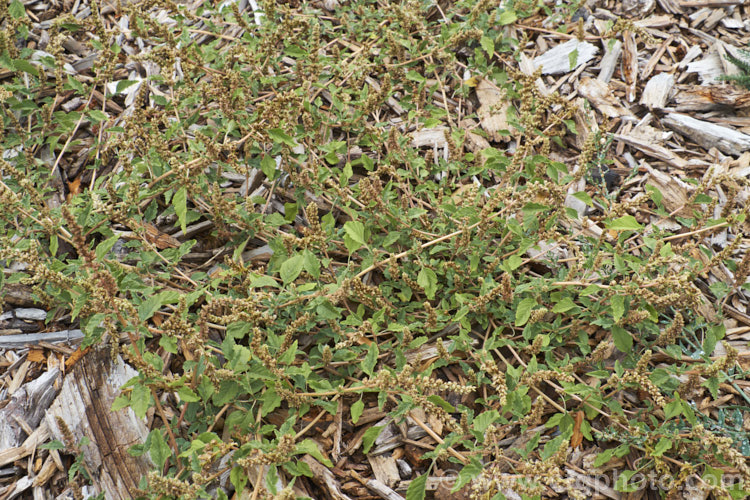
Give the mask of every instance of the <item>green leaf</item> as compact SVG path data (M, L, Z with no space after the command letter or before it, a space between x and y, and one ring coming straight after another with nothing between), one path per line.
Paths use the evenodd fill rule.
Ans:
M184 233L186 232L187 210L187 189L183 186L176 192L172 198L172 204L179 221L182 232Z
M570 297L565 297L560 301L553 307L552 312L557 313L563 313L577 307L577 306Z
M321 266L320 261L314 253L309 250L305 249L303 252L304 262L304 269L315 279L319 278Z
M93 123L99 123L108 120L109 116L104 112L100 110L95 109L93 110L88 110L87 114Z
M486 411L477 416L472 423L472 428L476 431L482 434L486 431L489 426L500 418L500 415L498 411L493 409L493 410Z
M42 449L53 450L63 450L66 448L65 444L57 440L54 440L47 443L37 446Z
M654 450L651 454L651 456L658 457L662 456L665 452L671 449L673 443L672 440L666 437L661 437L655 446Z
M569 64L570 70L574 70L577 65L578 58L579 54L578 49L576 48L568 54Z
M20 19L26 17L26 12L23 3L18 0L12 0L8 6L8 12L13 19Z
M139 82L135 80L121 80L117 82L115 93L118 94L122 92L129 87Z
M107 254L112 248L118 240L119 236L115 235L103 241L97 245L95 253L96 253L97 260L101 261Z
M615 322L619 321L623 317L625 310L625 296L621 295L615 295L610 298L611 303L613 318Z
M609 462L611 459L615 450L616 449L612 448L599 453L594 461L593 466L595 467L599 467Z
M374 342L369 345L368 352L364 360L362 361L361 366L362 370L369 376L373 375L374 368L376 364L378 359L379 351L377 344Z
M573 196L584 203L589 207L593 207L593 201L589 194L584 191L580 191L582 192L577 192L573 194Z
M616 491L625 492L633 492L638 490L641 486L640 482L631 482L630 479L634 475L636 471L628 470L624 470L618 477L614 487Z
M67 75L67 82L70 87L71 88L75 90L80 94L85 94L86 90L82 83L77 80L70 75Z
M363 453L365 454L369 453L369 452L377 438L381 432L386 426L371 426L364 434L362 440Z
M151 394L148 388L138 382L137 384L133 386L130 399L131 404L130 405L138 418L140 419L144 418L149 407L151 406L152 398Z
M299 254L295 254L294 256L289 258L281 265L280 274L282 281L287 284L295 280L301 272L304 266L304 260L303 256Z
M607 228L612 230L619 231L631 230L638 231L643 229L643 226L639 223L637 221L634 216L626 215L610 222L606 224Z
M252 278L249 285L253 288L270 287L279 288L279 285L275 279L267 275L260 275Z
M162 306L162 298L158 295L152 295L146 300L139 305L138 310L138 316L140 321L142 322L152 317L155 312Z
M273 388L269 388L262 394L261 401L263 404L261 415L265 417L267 415L274 410L280 406L281 402L281 398Z
M500 15L498 19L498 23L502 26L510 24L514 22L518 19L516 12L513 10L504 10Z
M526 324L530 316L532 309L537 303L536 298L528 297L520 301L516 309L515 320L515 325L520 327Z
M327 467L334 467L331 461L323 455L318 446L312 439L306 439L301 442L296 444L295 450L295 454L308 454L323 464Z
M426 483L428 478L428 474L423 474L416 479L412 480L407 489L406 494L406 500L423 500L425 496Z
M417 278L417 282L425 291L427 298L431 300L435 298L435 296L437 289L437 276L435 272L431 269L425 267L420 270Z
M196 402L200 400L198 396L190 387L186 386L182 386L176 391L182 401L187 402Z
M464 466L459 473L456 482L451 490L452 494L462 489L466 485L468 484L482 472L483 468L482 464L475 457L471 459L470 463Z
M364 408L364 402L360 399L351 405L350 410L353 424L357 423L363 412Z
M268 155L264 155L261 160L260 164L261 170L269 181L273 181L276 177L277 173L277 166L276 162L273 157Z
M169 447L165 441L159 429L155 429L150 432L150 442L149 455L159 470L163 468L168 458L170 458L172 453Z
M267 132L269 136L274 142L278 143L282 143L292 148L296 147L297 145L293 138L285 133L282 129L278 128L270 129Z
M631 350L633 345L633 339L631 335L623 328L619 326L612 326L612 333L615 346L621 351L628 354Z
M455 407L446 401L441 397L437 395L431 395L427 397L427 400L440 407L447 412L452 413L456 412Z
M518 255L511 255L503 264L503 268L508 272L512 272L523 264L523 258Z
M365 232L365 227L363 223L358 221L347 221L344 225L345 232L353 241L362 245L366 245Z
M235 489L235 491L240 492L244 491L244 488L247 482L247 478L244 467L236 466L231 469L230 475L230 480Z
M490 58L494 53L494 43L493 39L487 36L482 36L480 40L480 44L487 54Z
M13 59L13 65L16 71L19 71L31 74L35 76L39 75L37 68L29 62L25 60L21 59Z

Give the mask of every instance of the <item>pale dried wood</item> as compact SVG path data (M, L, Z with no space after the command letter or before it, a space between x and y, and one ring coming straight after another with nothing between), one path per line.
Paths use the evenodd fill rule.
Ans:
M46 414L46 422L56 440L65 441L64 431L58 425L57 418L61 418L72 433L75 440L79 441L86 435L91 442L83 448L86 465L93 475L94 484L109 499L128 499L133 497L141 477L154 468L148 456L133 457L127 451L132 445L143 443L148 435L148 429L143 421L129 408L111 412L112 404L120 391L120 387L137 374L136 370L125 364L119 356L114 363L107 347L91 350L64 379L62 390Z
M667 48L671 45L674 40L674 36L670 35L660 46L654 54L652 55L641 74L641 78L645 80L650 76L659 61L665 52Z
M581 42L576 39L572 39L567 42L561 44L534 58L533 63L535 69L542 68L542 75L569 73L573 71L583 64L587 63L598 53L599 49L588 42ZM571 57L574 58L572 66L571 63ZM575 57L574 52L578 52Z
M507 119L507 112L511 105L509 101L503 98L503 94L497 86L483 78L478 84L476 88L477 97L480 103L480 106L477 112L482 127L492 140L497 141L507 140L508 137L504 137L498 133L501 131L510 129Z
M0 466L8 464L25 457L29 455L35 451L39 445L47 441L50 436L50 431L45 421L42 421L32 434L19 446L5 449L0 449Z
M25 422L31 429L36 428L43 417L46 410L52 402L57 392L55 385L60 376L60 370L53 369L46 372L36 379L22 385L19 389L12 393L12 396L6 406L0 409L0 449L8 449L18 446L24 433L30 436L29 429L23 429L20 421Z
M449 131L448 127L425 128L412 132L412 146L418 148L428 146L433 148L436 155L438 150L442 149L444 154L440 155L447 158L449 147L445 135Z
M10 382L8 386L8 394L13 395L21 386L23 384L29 369L31 365L31 361L25 360L21 365L16 371Z
M596 475L592 476L580 473L566 466L565 471L568 477L572 477L578 482L590 488L599 494L614 500L618 500L622 499L622 494L612 488L606 483L598 479Z
M581 96L589 100L589 102L605 116L612 118L624 116L633 116L632 112L621 104L612 92L607 83L595 78L583 77L577 89Z
M529 76L533 75L536 69L534 63L525 53L521 52L520 57L519 64L519 68L521 72ZM541 78L537 78L535 81L536 86L541 95L549 95L549 91L546 86L544 82Z
M331 496L335 500L350 500L350 497L345 494L341 491L339 483L332 472L325 466L309 455L304 455L300 460L309 466L313 475L312 480Z
M367 458L376 479L388 487L394 487L401 480L395 458L390 454L382 454L380 455L368 454Z
M614 134L613 136L615 141L621 141L639 150L645 154L678 168L685 168L689 164L686 160L680 157L672 151L666 148L649 142L639 138L626 135Z
M72 344L83 338L83 332L77 328L73 330L65 330L53 332L38 333L20 334L6 335L0 336L0 348L16 349L25 347L29 345L35 345L41 342L64 342L68 344Z
M629 102L634 102L636 95L636 88L638 81L638 52L634 33L628 30L622 32L623 40L623 63L622 70L626 85L626 97Z
M644 162L642 165L648 173L646 184L656 187L662 195L662 200L665 207L669 212L684 217L689 216L693 213L690 208L685 206L689 198L688 193L694 190L694 187L678 179L674 175L670 175L655 169Z
M50 454L44 462L40 470L33 479L33 486L36 487L42 486L48 483L49 481L57 471L64 471L64 468L58 466L52 456Z
M640 102L651 109L656 108L664 108L674 87L675 82L673 74L665 73L660 73L649 80L642 93Z
M391 109L398 115L404 114L404 109L400 104L393 96L389 96L386 100L386 102ZM365 80L376 92L380 91L381 87L380 83L370 76L366 76Z
M714 50L701 60L689 63L687 65L686 73L697 73L703 85L713 84L719 81L718 79L724 74L724 70L722 66L722 62L720 57Z
M714 147L727 154L738 156L750 148L750 135L745 134L729 128L720 126L710 122L699 120L683 114L671 113L662 118L662 123L707 149Z
M598 79L604 82L609 82L619 62L620 57L622 53L622 43L620 40L616 40L611 45L608 41L604 40L602 42L605 48L605 53L600 62L600 69Z
M377 479L370 479L365 483L368 489L369 489L385 500L404 500L404 498L395 491L390 488Z

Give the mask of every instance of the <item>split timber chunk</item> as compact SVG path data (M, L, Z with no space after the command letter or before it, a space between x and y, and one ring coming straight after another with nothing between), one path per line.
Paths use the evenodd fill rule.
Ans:
M579 93L588 100L597 109L604 115L608 117L613 118L624 116L633 116L632 112L621 104L612 92L608 84L598 79L587 77L582 77L578 89Z
M44 412L52 402L56 394L55 386L60 376L60 371L56 368L46 372L36 379L21 386L18 390L14 392L7 405L0 410L0 449L8 449L19 445L25 432L18 421L22 421L33 429L37 427L44 416Z
M82 449L88 470L92 472L94 483L108 499L129 499L135 497L140 479L152 469L153 465L146 455L134 457L127 452L132 445L144 443L149 432L142 418L138 419L132 409L126 408L116 411L111 410L112 403L120 391L120 387L137 374L133 368L125 364L120 357L113 363L108 349L98 348L86 355L64 379L62 390L46 414L46 422L55 439L65 442L63 431L58 424L57 418L61 418L72 433L75 440L80 441L85 435L91 442Z
M477 112L481 125L493 141L498 141L509 140L501 135L500 132L511 128L507 119L507 112L510 107L510 102L505 98L500 90L497 86L488 81L483 79L478 84L476 90L477 97L480 103L480 107Z
M567 42L557 46L549 50L545 53L535 58L533 62L535 68L542 67L542 75L555 74L561 74L571 72L592 59L597 53L599 49L595 46L587 42L580 42L576 39L572 39Z
M671 113L663 118L662 122L667 126L679 133L688 137L701 146L707 149L715 147L724 153L737 156L750 149L750 135L745 134L738 131L709 122L696 119L686 115L674 113Z
M668 73L661 73L649 79L641 97L641 103L650 108L664 108L669 98L675 83L674 76Z

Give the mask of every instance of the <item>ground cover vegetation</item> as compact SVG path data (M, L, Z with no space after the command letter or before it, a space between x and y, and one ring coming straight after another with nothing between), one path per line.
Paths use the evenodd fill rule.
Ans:
M256 12L229 2L188 6L168 0L123 3L116 8L128 27L103 25L96 0L86 21L60 14L52 20L46 56L15 43L29 32L29 18L21 2L1 3L0 66L12 74L1 86L0 258L8 264L1 283L32 283L37 300L49 307L49 325L81 325L85 346L106 344L138 370L114 405L153 417L150 437L131 452L149 455L155 465L138 494L152 498L225 498L233 492L287 499L306 491L317 497L326 487L304 456L334 472L343 485L355 478L334 463L364 463L384 427L362 417L381 410L398 424L422 427L431 443L418 449L405 497L424 498L428 476L455 469L454 493L481 498L537 498L554 493L584 499L587 494L571 472L613 478L610 487L623 493L640 489L649 474L672 478L661 494L678 498L689 479L708 489L715 498L742 498L750 480L742 415L750 403L735 383L746 376L731 345L711 359L724 334L721 303L746 283L750 261L736 256L738 241L716 252L705 239L721 230L742 234L748 206L731 201L717 218L712 180L686 179L695 189L678 214L679 230L661 228L643 214L671 217L657 188L627 196L620 188L633 172L606 177L612 154L607 125L583 135L573 104L557 93L543 95L515 62L526 40L507 37L507 27L539 15L556 23L550 29L575 34L577 3L460 1L449 3L354 0L343 5L263 1ZM509 127L486 149L471 151L470 133L458 123L476 116L476 87L484 79L503 94ZM99 55L87 74L70 74L59 54L68 35L94 47ZM736 280L709 288L714 303L706 303L694 282L715 266L727 266ZM437 128L446 151L415 145L411 132ZM333 453L328 427L339 425L355 448ZM587 188L572 194L586 206L585 215L565 204L569 188L585 178ZM578 140L582 150L572 162L553 161L551 152L568 149ZM698 400L715 401L725 388L738 390L712 410L698 408ZM150 50L127 54L122 47L138 36ZM628 22L612 22L608 36L615 41ZM74 96L81 106L63 111L58 103ZM131 111L115 114L108 100ZM86 482L81 469L70 481Z

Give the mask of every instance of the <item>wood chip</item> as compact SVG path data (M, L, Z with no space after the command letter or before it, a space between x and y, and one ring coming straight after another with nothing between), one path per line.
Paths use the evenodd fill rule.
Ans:
M662 123L707 149L714 147L727 154L738 156L750 148L750 135L745 134L729 128L720 126L706 121L699 120L683 114L671 113L662 119Z
M583 64L587 63L598 53L599 49L595 46L587 42L581 42L576 39L572 39L567 42L557 46L551 49L544 54L534 58L533 63L535 68L542 68L542 75L569 73L573 71Z
M502 136L498 132L510 129L507 119L507 112L511 105L507 99L503 99L503 93L499 90L497 86L484 79L478 83L476 90L477 97L480 103L480 107L477 112L482 127L492 140L497 141L507 140L510 136Z
M675 81L674 76L668 73L660 73L649 80L642 94L640 102L651 109L656 108L664 108L674 87Z
M66 376L60 393L46 414L46 422L56 440L65 441L65 433L58 424L58 418L64 422L77 442L87 435L91 442L83 448L86 465L93 475L94 484L105 493L105 497L115 499L131 498L129 493L137 488L140 478L152 470L153 465L146 454L136 458L127 452L132 445L145 442L149 431L143 420L137 418L132 409L126 408L111 412L111 407L122 386L138 373L118 357L116 364L112 361L107 347L93 350Z
M623 106L613 94L607 83L595 78L584 77L581 78L578 90L581 95L590 101L591 104L605 116L612 118L623 116L633 116L632 112L627 108Z

